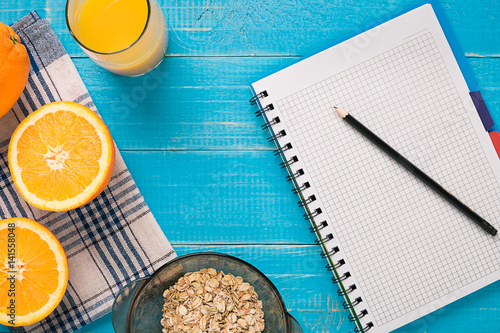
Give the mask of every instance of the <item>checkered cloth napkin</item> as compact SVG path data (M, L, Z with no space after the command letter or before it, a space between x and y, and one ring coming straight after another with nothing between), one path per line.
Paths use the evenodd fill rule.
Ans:
M149 275L163 264L177 256L153 216L138 189L121 156L117 151L114 174L107 188L95 200L83 207L63 213L43 211L30 206L21 197L13 184L8 167L7 154L10 137L17 126L28 114L48 103L62 100L73 101L84 105L96 112L95 106L72 61L47 21L39 18L35 11L12 25L29 52L31 63L31 69L27 86L14 108L0 120L0 220L12 217L26 217L37 221L48 227L60 240L67 254L69 269L69 280L66 293L61 303L46 319L32 325L19 328L11 328L11 332L72 332L111 311L113 300L121 288L132 280Z

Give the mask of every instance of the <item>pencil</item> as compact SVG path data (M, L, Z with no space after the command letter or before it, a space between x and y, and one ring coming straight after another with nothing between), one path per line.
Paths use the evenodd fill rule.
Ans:
M383 151L391 157L402 166L429 187L440 195L455 207L488 233L493 236L497 235L497 231L493 226L458 199L421 170L413 164L391 147L384 141L348 113L336 107L334 107L338 114L350 125Z

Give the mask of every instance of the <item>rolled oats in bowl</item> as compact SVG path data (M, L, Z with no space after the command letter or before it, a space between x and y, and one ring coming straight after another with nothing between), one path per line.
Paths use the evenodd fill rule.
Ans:
M188 273L162 293L165 300L161 322L163 328L162 333L179 333L186 332L193 333L218 332L222 333L243 332L255 333L264 331L264 314L262 310L262 303L254 289L249 283L244 282L242 277L224 273L211 268Z

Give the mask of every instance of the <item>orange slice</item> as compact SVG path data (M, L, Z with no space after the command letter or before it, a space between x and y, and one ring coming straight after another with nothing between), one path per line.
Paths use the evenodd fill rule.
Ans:
M108 129L102 120L91 110L79 104L71 102L55 102L46 105L34 112L21 122L12 136L9 146L8 158L10 170L15 184L23 198L30 204L41 209L55 211L65 211L85 205L102 192L107 185L113 173L115 157L115 150L113 141Z
M48 316L60 302L66 290L68 279L68 268L66 255L59 241L46 227L32 220L25 218L12 218L0 221L0 324L10 326L22 326L34 323Z

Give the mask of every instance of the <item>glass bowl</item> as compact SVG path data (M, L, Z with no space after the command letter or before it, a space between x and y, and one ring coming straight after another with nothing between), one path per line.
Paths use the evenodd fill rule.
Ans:
M164 290L175 284L180 277L189 272L199 271L204 268L213 268L226 274L230 273L236 276L240 276L254 287L263 305L265 328L263 332L282 333L303 333L299 323L287 312L282 298L277 289L267 277L253 266L238 258L223 254L208 252L201 252L179 257L165 264L149 277L136 280L130 283L121 290L114 301L112 313L112 322L116 333L161 333L163 328L160 323L162 316L162 309L164 301L163 294Z

